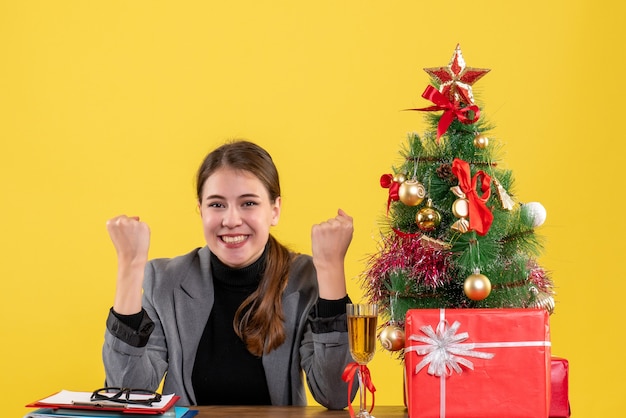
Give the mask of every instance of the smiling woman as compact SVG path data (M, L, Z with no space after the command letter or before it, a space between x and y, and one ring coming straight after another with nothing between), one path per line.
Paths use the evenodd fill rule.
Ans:
M259 148L250 146L244 141L220 148L206 157L198 172L197 186L199 206L204 228L204 236L212 252L223 262L230 267L237 268L244 267L260 257L264 250L269 234L269 228L276 225L279 220L281 205L279 178L278 173L269 156ZM256 160L263 162L253 166L249 163Z
M181 405L241 404L260 405L303 405L307 402L301 371L306 373L310 391L315 400L329 409L341 409L348 405L347 387L340 374L350 361L346 321L346 304L351 302L346 290L344 260L353 235L353 219L340 209L337 216L312 227L312 256L293 253L272 236L270 229L278 223L281 209L281 192L278 173L269 153L252 142L240 140L225 144L208 154L198 170L197 181L198 204L207 245L175 258L148 260L150 229L139 217L118 216L106 223L118 256L118 274L115 301L108 318L103 355L108 386L137 387L155 390L165 377L163 392L179 394Z

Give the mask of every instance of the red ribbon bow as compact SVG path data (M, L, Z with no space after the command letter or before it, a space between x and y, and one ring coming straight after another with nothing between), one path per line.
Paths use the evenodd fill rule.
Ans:
M412 239L420 236L422 234L418 233L406 233L396 228L392 228L392 229L396 234L399 237L403 239Z
M474 104L461 108L458 103L453 103L443 94L433 86L428 85L422 95L422 97L429 100L436 105L425 108L407 109L418 111L434 111L445 110L438 123L437 136L437 141L445 133L452 122L455 118L465 124L470 124L474 123L479 119L480 111L479 107ZM473 117L468 117L469 111L473 111Z
M464 192L469 203L469 229L475 231L482 236L486 235L493 221L493 215L485 203L489 199L491 190L491 177L482 171L478 171L472 178L469 165L465 160L455 158L452 165L452 172L458 178L460 189ZM483 194L479 198L476 187L480 180L480 188Z
M349 383L348 388L348 405L351 418L355 417L354 411L352 405L351 398L353 382L357 372L361 374L361 378L363 383L363 390L365 391L362 395L364 400L363 405L367 409L366 394L368 390L372 395L372 404L369 410L370 414L374 409L375 397L374 393L376 390L371 379L371 375L369 370L365 364L360 364L356 362L352 362L347 365L342 375L343 380Z
M387 214L389 211L391 201L399 201L399 191L400 183L394 181L393 175L389 174L383 174L380 179L380 183L383 188L389 188L389 194L387 206Z

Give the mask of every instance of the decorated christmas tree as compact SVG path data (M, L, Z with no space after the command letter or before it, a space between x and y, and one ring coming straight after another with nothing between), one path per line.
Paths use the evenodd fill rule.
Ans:
M402 322L408 309L417 308L543 308L552 313L554 306L553 282L537 261L543 250L541 237L534 230L545 222L545 210L539 202L522 203L515 198L513 173L497 164L502 147L489 134L492 127L475 100L471 87L490 70L467 67L458 45L448 66L424 69L431 77L432 85L427 86L422 96L432 103L427 107L409 110L422 112L429 127L422 136L414 133L408 136L406 145L400 151L401 161L380 178L381 187L388 189L387 209L381 221L379 251L372 255L363 274L363 283L370 301L378 303L383 320L381 342L385 348L395 351L403 348Z

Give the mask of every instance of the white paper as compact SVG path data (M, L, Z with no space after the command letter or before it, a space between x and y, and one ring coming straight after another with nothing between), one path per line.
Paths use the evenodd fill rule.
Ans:
M77 403L87 404L92 403L101 403L107 401L92 401L91 398L92 392L80 392L63 390L55 394L39 401L38 404L61 405L73 405ZM133 404L129 406L133 408L160 409L166 406L174 396L174 394L163 395L160 402L154 402L151 406L145 405L139 405ZM133 394L133 399L140 400L149 399L153 396L150 395L137 395Z

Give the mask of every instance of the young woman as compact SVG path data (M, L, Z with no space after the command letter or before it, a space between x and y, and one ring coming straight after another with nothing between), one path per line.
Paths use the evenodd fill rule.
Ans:
M148 260L150 229L137 217L119 216L107 222L107 228L117 252L118 270L115 299L107 321L103 356L108 386L156 390L165 376L163 392L180 395L179 405L237 404L305 405L306 401L302 370L314 399L329 409L341 409L347 406L347 384L340 378L345 367L352 360L349 354L345 304L351 302L346 291L344 259L353 234L353 219L340 209L336 217L312 227L312 256L292 253L271 235L270 228L278 223L281 211L281 194L277 170L269 154L262 148L250 142L242 140L224 144L207 155L197 173L197 199L207 246L175 258Z

